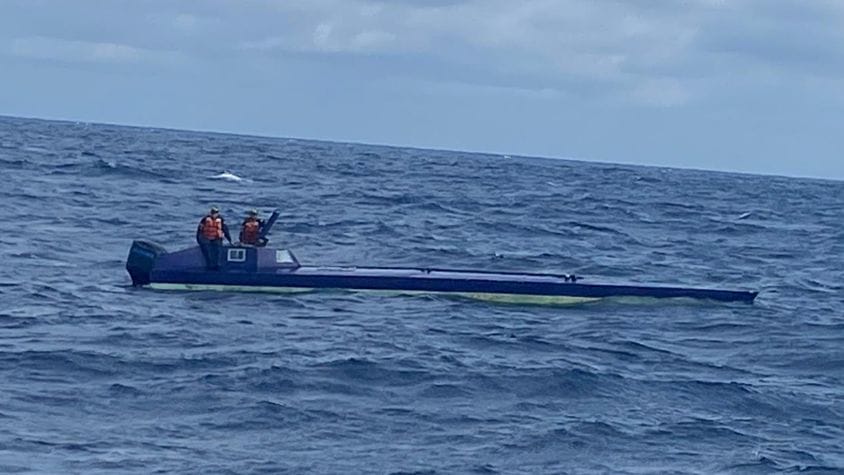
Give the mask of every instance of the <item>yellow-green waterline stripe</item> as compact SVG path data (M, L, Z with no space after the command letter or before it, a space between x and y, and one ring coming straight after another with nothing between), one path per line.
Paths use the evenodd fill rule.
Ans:
M371 292L389 295L427 295L436 294L454 296L499 303L506 303L548 305L565 305L592 302L601 299L594 297L560 296L556 295L540 295L501 293L469 292L427 291L394 290L380 289L335 289L339 290L349 290L357 292ZM262 286L227 285L223 284L193 284L171 283L151 283L147 287L158 290L222 291L248 292L290 294L312 292L312 288Z

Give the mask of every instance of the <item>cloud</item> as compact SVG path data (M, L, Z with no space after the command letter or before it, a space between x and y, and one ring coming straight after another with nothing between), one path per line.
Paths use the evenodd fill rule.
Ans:
M564 95L619 100L657 107L676 107L717 96L726 83L765 83L773 78L808 83L822 76L828 84L844 72L844 2L829 0L798 2L791 0L519 0L281 0L178 2L159 0L108 3L80 0L71 8L56 0L36 9L25 2L12 2L19 15L29 18L29 28L0 19L0 29L19 32L11 48L17 56L103 62L163 61L176 50L183 57L244 64L253 59L263 64L292 55L323 61L325 56L381 57L380 71L385 74L456 83L531 90L556 90ZM413 64L428 64L427 72Z
M324 22L316 25L310 35L292 36L274 36L266 37L256 41L243 41L238 44L240 48L247 51L271 52L275 51L305 53L343 53L364 54L383 53L399 51L395 46L397 37L392 33L375 29L365 30L351 30L330 22Z
M685 104L689 100L689 89L675 79L665 78L657 78L637 82L635 87L631 92L629 98L633 103L647 106L662 107L671 107Z
M174 26L178 29L189 32L194 31L197 27L201 20L197 16L189 14L180 13L175 16L172 20Z
M706 27L709 33L700 36L694 46L700 53L709 53L734 59L745 66L749 64L781 73L822 74L840 74L844 66L844 51L841 47L844 42L844 3L819 1L800 3L780 1L763 2L755 0L740 2L732 7L728 15L709 19Z
M499 86L480 83L471 83L455 81L413 81L414 86L418 86L422 92L438 96L444 94L459 97L464 97L468 95L477 96L511 96L526 100L536 100L541 101L561 98L565 96L560 90L548 88L534 88L510 86Z
M147 50L123 44L104 42L93 42L43 37L25 37L12 40L9 49L10 53L15 56L40 60L50 60L70 62L113 63L135 63L151 61L160 61L172 59L172 53Z
M683 80L670 77L672 64L683 55L697 33L695 25L668 21L669 12L646 12L619 2L584 0L531 0L520 2L501 0L439 2L435 3L314 0L307 3L273 2L281 15L295 15L309 27L299 30L293 28L256 40L242 42L241 47L266 53L303 52L325 52L359 54L409 54L427 57L458 74L460 70L484 71L491 87L512 87L505 78L521 77L528 81L527 89L569 89L581 85L584 93L598 91L594 86L598 82L614 94L625 93L640 100L644 94L655 99L647 103L666 105L682 103L691 94L683 91ZM662 89L651 87L654 82L672 83L664 99L656 98Z

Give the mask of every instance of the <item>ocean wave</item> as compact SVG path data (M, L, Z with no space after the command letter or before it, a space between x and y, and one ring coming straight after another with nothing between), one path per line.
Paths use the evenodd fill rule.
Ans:
M0 377L4 382L1 443L8 457L0 471L67 472L335 472L538 473L559 472L636 473L655 468L669 472L808 472L841 470L842 362L838 333L844 323L841 182L733 175L386 147L0 118L0 164L9 175L2 192L0 247ZM616 299L568 307L506 305L443 297L320 292L289 296L245 294L160 292L130 288L124 262L132 239L154 239L171 251L193 245L196 223L212 202L224 209L234 234L242 210L281 208L284 214L271 238L307 263L457 267L466 269L573 272L593 282L678 284L762 290L755 305L732 305L688 300ZM243 182L211 179L223 170L233 171Z
M411 385L432 380L432 376L429 372L422 370L412 370L404 368L391 368L387 365L355 357L330 361L314 366L328 375L341 380L349 380L363 383L367 382L394 386Z
M133 165L116 160L110 160L102 158L98 158L93 161L86 160L62 163L50 166L46 171L47 176L66 175L79 175L89 177L115 177L139 179L152 179L157 180L171 177L168 173L161 171L157 171L138 166Z

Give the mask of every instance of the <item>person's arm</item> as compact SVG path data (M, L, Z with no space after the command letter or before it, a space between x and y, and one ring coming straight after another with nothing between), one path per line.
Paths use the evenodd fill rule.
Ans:
M200 240L201 235L204 221L205 221L205 217L201 219L197 227L196 234L196 239L198 243Z

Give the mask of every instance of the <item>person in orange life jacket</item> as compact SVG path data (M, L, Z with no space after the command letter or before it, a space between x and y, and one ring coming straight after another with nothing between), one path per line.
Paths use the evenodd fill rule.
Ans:
M265 239L260 237L260 233L264 225L264 220L259 219L257 210L253 209L247 212L247 216L243 221L239 237L240 244L255 246L259 246L266 243Z
M196 238L204 257L207 269L219 269L220 265L220 258L223 236L231 244L232 242L228 228L219 212L218 207L212 207L208 215L202 218L197 229Z

